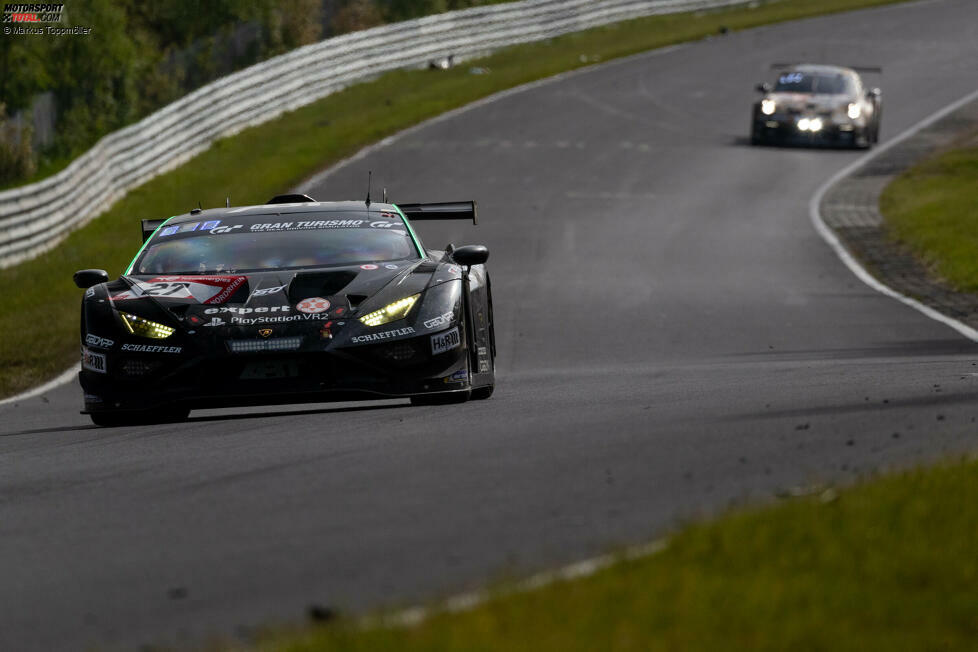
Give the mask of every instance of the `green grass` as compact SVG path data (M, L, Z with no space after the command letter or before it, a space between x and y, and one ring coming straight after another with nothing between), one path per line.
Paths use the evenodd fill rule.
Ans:
M348 619L309 629L269 634L256 645L259 650L286 652L393 650L525 651L786 650L974 650L978 645L978 555L974 544L978 526L978 463L964 462L885 477L863 485L730 515L709 524L690 526L671 538L664 552L638 560L621 562L590 577L561 583L527 593L501 593L473 611L453 614L442 612L415 627L363 627Z
M934 273L947 281L958 290L966 292L978 292L978 172L978 140L973 133L968 145L942 153L911 168L895 180L885 189L880 201L881 212L885 215L889 233L892 237L908 246Z
M507 49L485 59L448 71L402 71L356 86L220 142L186 164L141 186L88 226L73 233L62 245L34 260L0 272L0 286L9 288L0 320L0 396L9 395L57 375L78 358L77 322L81 292L71 283L71 274L79 268L98 267L118 275L140 246L138 220L184 213L200 201L206 206L220 206L229 195L236 205L257 204L368 144L438 114L496 92L584 65L579 57L606 60L716 33L722 25L732 30L837 11L891 3L895 0L784 0L755 8L645 18ZM471 64L490 68L490 75L467 74Z

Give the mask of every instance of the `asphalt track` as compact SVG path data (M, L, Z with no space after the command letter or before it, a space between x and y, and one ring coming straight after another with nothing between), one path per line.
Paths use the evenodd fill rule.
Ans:
M408 603L471 588L493 577L545 568L662 535L683 521L814 482L844 482L883 469L976 449L978 349L960 334L859 283L813 230L806 207L816 188L859 153L748 147L744 143L753 88L772 61L809 60L884 66L884 140L978 87L978 2L950 0L891 7L753 30L609 64L515 93L425 126L346 165L308 188L316 198L360 198L368 168L396 201L478 199L482 225L421 229L428 244L488 244L497 318L499 386L493 399L459 406L414 408L396 403L195 412L185 425L95 430L79 412L80 392L74 383L0 410L0 650L131 648L147 643L187 644L263 623L298 621L313 602L347 610Z

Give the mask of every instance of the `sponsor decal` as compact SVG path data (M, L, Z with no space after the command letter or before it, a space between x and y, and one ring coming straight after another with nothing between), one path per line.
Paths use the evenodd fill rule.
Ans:
M152 297L172 299L191 299L203 304L220 304L232 296L247 280L245 276L159 276L146 281L136 281L129 290L112 296L112 301Z
M398 266L394 264L388 263L383 266L387 269L394 270L398 269Z
M311 297L303 300L296 304L296 309L300 312L310 314L317 314L327 311L331 305L329 301L320 297Z
M175 234L179 231L179 226L170 226L166 227L160 231L160 237L164 237L169 236Z
M387 221L374 221L369 224L370 227L375 228L390 228L394 227L396 223ZM391 214L380 213L382 217L387 217L392 218L395 217Z
M461 369L448 376L444 377L443 380L444 383L459 383L464 382L468 380L468 374L465 369Z
M112 339L101 337L90 333L86 334L85 343L89 346L93 346L99 348L109 349L113 347L115 342Z
M225 313L238 314L263 313L280 311L283 312L290 312L291 308L286 305L278 305L280 306L260 307L256 308L228 306L219 308L209 308L204 310L204 314L212 314Z
M106 355L92 351L83 346L82 348L81 365L83 369L105 374L107 372Z
M360 265L360 268L364 270L374 270L378 269L378 266L374 264L362 264L364 265Z
M237 229L243 228L243 225L238 224L238 225L229 226L225 225L221 226L217 226L209 231L212 234L222 234L229 233Z
M445 313L423 322L424 327L431 329L450 325L454 318L454 311L449 311Z
M255 290L252 294L252 296L265 296L277 293L282 291L286 286L282 284L281 286L266 288Z
M182 353L182 347L176 346L149 345L141 344L123 344L120 349L121 351L147 353Z
M430 337L432 354L435 355L449 351L459 347L461 342L458 329L457 327L445 332Z
M99 403L103 402L101 397L97 395L91 394L83 394L83 399L85 403Z
M481 347L477 347L477 356L479 360L479 373L487 373L490 371L488 351L488 347L483 347L479 346Z
M261 337L266 338L270 337L273 332L273 328L260 328L259 330L258 328L258 333Z
M329 321L324 324L320 330L320 335L321 339L332 339L331 326L332 328L333 322Z
M362 343L379 341L411 334L415 333L414 327L402 327L404 328L395 329L387 331L362 335L351 338L351 343Z
M93 297L95 293L95 289L94 286L89 288L85 291L84 296L87 299Z
M335 219L331 220L300 221L252 224L248 229L252 232L270 232L338 228L355 228L360 227L366 223L366 220L351 219Z
M241 317L232 315L229 322L219 317L213 317L210 322L203 325L207 327L213 327L231 324L236 325L250 326L262 324L277 324L301 321L315 321L323 319L325 316L319 313L313 313L309 314L281 315L268 316L264 315L253 317Z

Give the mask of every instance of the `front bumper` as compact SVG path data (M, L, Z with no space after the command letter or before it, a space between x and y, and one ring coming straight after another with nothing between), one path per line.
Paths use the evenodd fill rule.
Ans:
M429 346L429 335L374 344L325 350L242 353L191 352L180 356L117 354L107 356L105 374L85 368L78 374L84 393L84 413L156 409L177 406L191 409L408 397L422 394L464 391L470 389L469 353L464 344L452 350L432 356Z
M753 132L761 141L805 145L828 145L853 146L865 139L867 128L862 122L852 121L837 121L825 116L811 116L807 118L818 117L822 122L822 127L816 131L804 130L799 127L799 121L806 116L786 115L775 114L771 116L758 116L754 118Z

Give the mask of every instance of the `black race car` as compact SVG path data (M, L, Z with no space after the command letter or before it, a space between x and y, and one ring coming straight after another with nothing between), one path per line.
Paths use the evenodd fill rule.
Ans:
M144 244L122 277L112 282L104 270L82 270L73 275L76 284L85 290L81 313L83 411L98 425L181 420L194 408L405 397L418 405L488 398L493 392L495 351L491 289L485 265L489 252L484 246L447 247L445 251L425 249L408 220L469 219L476 223L476 203L398 204L359 202L318 202L301 194L275 197L267 205L201 210L164 220L143 220Z
M757 90L765 95L752 107L751 144L773 143L820 144L868 148L879 139L882 100L880 89L866 87L856 69L834 66L803 64L774 64L773 68L781 70L775 84L766 83L758 85ZM864 72L882 72L877 68L858 68Z

